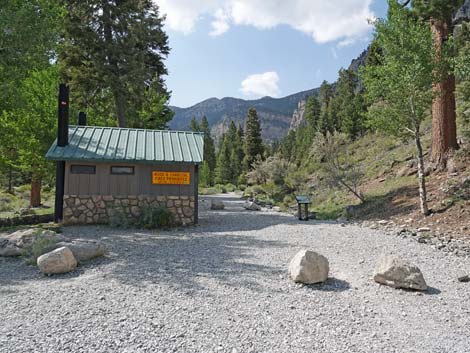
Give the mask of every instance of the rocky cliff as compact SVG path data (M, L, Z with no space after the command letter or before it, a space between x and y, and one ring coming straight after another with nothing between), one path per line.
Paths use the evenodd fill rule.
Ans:
M303 124L304 124L305 120L304 115L305 113L306 99L302 99L302 100L298 102L298 105L292 116L289 130L294 130L296 129Z

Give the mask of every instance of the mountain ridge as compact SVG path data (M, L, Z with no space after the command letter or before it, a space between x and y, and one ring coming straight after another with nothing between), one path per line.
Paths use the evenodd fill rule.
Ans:
M251 106L256 109L259 116L262 129L263 138L267 140L276 140L282 138L289 128L292 115L297 106L298 102L307 96L316 93L319 88L313 88L278 98L267 96L258 99L250 100L246 100L241 98L229 97L218 98L212 97L204 100L192 106L184 108L169 106L176 113L169 125L170 129L179 130L187 129L192 118L195 117L199 120L204 114L207 118L212 132L216 138L220 137L226 130L232 120L237 124L243 125L247 111Z

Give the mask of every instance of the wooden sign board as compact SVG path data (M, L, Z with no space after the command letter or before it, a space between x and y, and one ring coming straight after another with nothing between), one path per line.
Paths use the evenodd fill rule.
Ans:
M190 185L190 172L172 172L152 171L152 184L167 185Z

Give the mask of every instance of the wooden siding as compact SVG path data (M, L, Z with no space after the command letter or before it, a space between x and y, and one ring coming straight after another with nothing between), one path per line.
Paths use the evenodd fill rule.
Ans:
M194 196L196 183L195 170L195 165L162 164L158 165L132 164L114 163L88 163L67 161L65 171L65 195L145 195ZM190 185L152 185L152 171L175 171L190 172ZM71 164L86 165L96 165L96 174L71 174L70 169ZM111 166L134 166L135 175L111 175Z

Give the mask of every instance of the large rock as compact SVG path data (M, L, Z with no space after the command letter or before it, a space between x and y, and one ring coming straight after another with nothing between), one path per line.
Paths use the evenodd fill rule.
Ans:
M41 272L48 274L53 274L66 273L74 270L77 265L77 261L74 256L71 250L67 247L62 247L40 256L37 260L37 264Z
M252 201L246 201L243 206L246 210L259 211L261 210L261 206Z
M225 207L224 203L222 201L218 200L211 200L211 210L223 210Z
M427 285L419 268L405 260L396 256L381 255L377 264L374 275L374 281L395 288L399 288L419 290L427 290Z
M106 249L102 242L95 240L76 239L69 242L61 242L56 244L56 246L61 247L65 247L69 248L72 252L75 258L79 263L98 257L103 256L105 253Z
M18 247L7 239L1 238L0 241L0 256L5 257L11 257L20 256L22 253L22 249Z
M26 229L19 230L10 234L5 234L0 237L0 256L19 256L23 254L25 249L26 248L33 245L33 243L39 239L45 239L51 243L51 244L65 240L65 237L55 232L49 230L45 230L34 228Z
M326 257L312 251L304 249L298 252L292 259L288 268L290 277L293 281L308 284L323 282L327 280L329 269L329 263Z

